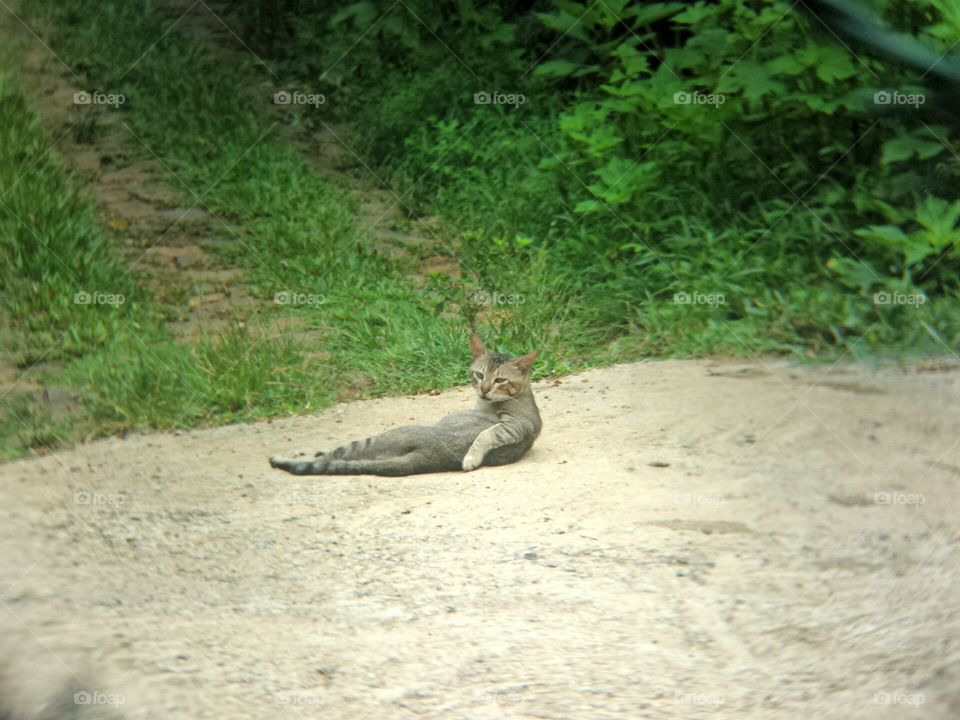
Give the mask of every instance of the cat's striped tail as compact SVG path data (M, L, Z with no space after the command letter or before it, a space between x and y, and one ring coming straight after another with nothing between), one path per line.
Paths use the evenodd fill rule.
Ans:
M413 453L399 457L382 459L362 459L356 460L332 458L328 455L312 459L293 459L271 458L270 463L272 467L298 475L363 475L402 476L422 472Z

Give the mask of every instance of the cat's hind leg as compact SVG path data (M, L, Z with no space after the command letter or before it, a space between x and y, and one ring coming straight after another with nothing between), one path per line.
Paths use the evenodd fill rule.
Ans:
M328 460L370 460L392 458L414 451L417 447L417 428L408 426L392 429L381 434L350 442L327 453L317 453L316 457L323 457Z
M298 475L375 475L396 477L425 472L435 471L426 467L420 454L414 451L400 456L376 459L340 459L325 457L310 459L293 459L271 458L270 463L272 467Z
M385 447L383 443L377 444L377 437L354 441L329 452L319 452L312 459L298 458L284 458L274 457L270 459L270 465L275 468L284 470L293 474L302 475L346 474L346 471L331 470L331 466L344 467L341 463L354 464L366 464L375 463L382 460L394 460L393 456L380 456L379 453L394 449Z
M323 474L320 469L326 463L322 454L314 459L292 458L286 458L274 457L270 458L270 465L274 468L284 470L293 474L302 475Z
M419 454L414 451L405 455L387 458L367 460L331 460L325 463L323 474L338 475L373 475L399 477L424 472Z
M422 429L418 426L406 426L387 431L379 435L351 442L326 453L318 453L313 459L283 458L270 458L271 466L297 475L372 474L390 476L399 476L431 471L436 460L425 453L422 447Z

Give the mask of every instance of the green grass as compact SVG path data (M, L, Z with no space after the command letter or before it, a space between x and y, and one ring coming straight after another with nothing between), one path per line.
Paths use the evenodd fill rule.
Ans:
M271 337L264 332L236 329L213 337L206 337L187 345L161 340L147 347L140 337L122 337L99 353L75 363L66 375L88 388L86 402L98 424L106 432L137 428L191 427L200 424L217 424L318 407L329 403L334 396L333 374L330 369L302 354L289 336Z
M53 417L39 399L14 390L0 399L0 459L12 459L29 450L55 446L68 440L136 428L184 427L262 417L327 405L335 396L335 367L301 354L288 333L236 330L188 344L174 342L161 321L156 302L140 288L97 223L93 207L48 148L50 143L10 74L0 72L0 260L7 271L0 276L3 354L18 367L21 381L77 387L83 395L79 410L68 417ZM94 302L77 302L87 296Z
M106 233L97 224L95 209L48 148L52 138L45 134L9 74L2 77L0 172L6 196L0 210L3 262L15 271L3 278L3 350L30 380L79 388L82 409L70 418L50 418L42 404L11 395L3 403L4 458L68 440L139 428L186 427L237 421L320 408L333 402L345 387L355 394L411 393L463 383L470 320L492 345L519 352L535 346L546 348L538 375L582 366L598 334L572 317L558 287L549 288L556 303L542 303L550 279L541 262L535 274L504 267L498 288L530 298L526 303L489 308L469 300L481 287L478 277L450 284L434 278L426 289L417 289L409 279L417 258L397 262L370 250L341 191L311 171L302 159L269 132L271 121L250 105L244 86L247 68L233 68L211 59L173 31L121 79L121 75L163 31L159 19L132 3L108 3L77 13L78 3L30 4L58 28L54 47L84 72L90 87L127 95L120 117L145 144L144 157L159 156L184 184L187 207L197 199L237 230L214 229L235 240L221 251L225 260L248 268L253 293L268 300L281 292L311 297L311 304L277 306L252 329L239 329L192 343L174 342L161 320L168 310L147 294L125 268ZM82 291L124 296L123 304L77 304L73 294ZM285 317L297 321L298 333L280 332L273 323ZM38 359L54 365L43 372L29 369ZM475 257L488 265L497 259Z
M875 291L917 292L919 288L880 272L881 283L867 289L851 286L831 270L825 259L846 253L855 220L836 216L810 199L814 213L803 208L789 210L792 202L755 202L750 212L732 209L679 176L644 194L634 205L609 211L601 206L583 218L570 212L567 198L584 194L579 180L543 147L563 148L565 140L547 118L515 118L491 114L481 105L467 121L424 123L407 138L404 151L383 159L400 192L411 189L412 203L432 207L456 227L476 229L476 245L495 237L517 238L548 250L551 272L574 293L595 326L607 328L607 338L625 336L621 345L637 347L645 354L691 357L712 354L743 356L782 352L802 359L885 358L951 354L960 346L960 285L944 282L921 306L897 307L874 304ZM723 304L697 305L674 303L675 294L723 295ZM733 186L736 181L719 173L713 182L716 187ZM612 252L610 238L617 237L623 245Z
M270 95L248 87L257 68L211 57L175 31L165 34L166 24L135 2L112 1L90 8L85 3L35 1L27 4L60 29L54 40L69 60L82 65L93 87L127 96L122 117L153 153L161 157L213 212L242 227L242 237L223 251L230 261L248 267L255 291L267 298L283 292L322 297L324 302L296 312L323 335L322 349L332 354L344 377L360 369L374 382L371 392L412 392L458 382L470 323L491 340L519 352L531 345L547 346L540 374L568 368L570 355L597 354L596 340L604 333L590 327L589 312L573 313L573 288L541 261L533 274L525 257L483 249L481 241L457 243L469 273L455 290L445 293L417 290L409 280L417 258L397 262L377 254L354 226L354 217L341 191L311 171L303 160L271 133L272 115L255 103L270 104ZM461 301L479 290L525 295L526 304L496 308L507 312L476 316L476 309Z
M945 351L957 343L958 297L942 294L920 308L876 307L865 293L843 287L824 266L811 264L805 247L826 248L836 241L810 214L794 213L767 236L776 207L716 208L714 198L694 188L680 194L656 186L643 195L645 221L579 218L562 209L584 194L577 181L545 156L541 141L558 149L564 141L547 117L525 116L526 128L511 116L474 105L465 121L417 120L403 142L378 128L354 127L349 134L407 198L411 211L439 211L446 241L423 254L456 253L463 277L431 276L423 288L413 282L421 257L387 258L360 232L344 191L318 175L276 134L269 93L249 84L261 71L254 65L214 57L159 16L133 0L29 0L25 9L53 29L52 47L81 74L88 88L127 96L117 113L138 139L130 146L168 167L187 207L198 201L216 215L211 232L230 241L217 248L225 262L246 268L250 293L267 301L279 294L306 298L305 304L271 305L248 324L191 343L175 342L162 321L171 311L142 289L120 260L91 203L47 149L50 143L9 74L0 76L0 252L3 263L0 347L30 379L79 388L82 410L68 418L48 416L42 406L13 395L2 401L3 458L72 439L138 428L186 427L321 409L341 396L413 393L462 383L471 328L500 350L519 352L540 348L536 377L645 356L741 355L775 352L815 359ZM418 86L400 87L399 76L385 74L380 83L397 82L398 94L385 107L417 108ZM674 303L676 293L723 294L724 303L695 305ZM73 298L80 291L124 296L124 304L79 304ZM756 242L757 250L735 265L741 250ZM40 360L49 369L29 371Z
M43 359L60 359L90 352L123 329L123 317L146 315L143 296L131 276L125 276L109 242L99 228L91 206L68 181L62 168L47 151L50 141L27 106L24 98L8 74L0 74L0 263L5 270L0 279L5 347L19 364L28 365ZM76 302L80 293L123 296L123 305Z
M852 64L845 50L816 37L787 3L734 0L692 4L674 26L655 21L626 34L621 18L672 13L665 4L629 3L616 12L602 4L578 3L500 6L468 2L460 14L429 0L396 6L386 3L271 4L255 0L244 4L248 37L291 83L316 83L333 98L327 109L353 128L349 141L417 212L438 212L475 251L498 240L541 248L547 256L548 294L560 286L569 293L572 318L614 344L592 355L602 362L624 346L660 355L784 353L811 359L951 353L960 346L956 227L948 227L949 211L930 212L939 231L929 232L919 212L930 194L952 202L959 166L946 155L955 123L935 115L879 113L855 99L875 83L918 80L867 56ZM725 84L726 109L704 110L670 101L676 92ZM473 102L471 87L523 92L527 102L517 109ZM872 302L877 291L924 292L928 300L922 307L889 307ZM677 293L722 294L726 303L708 306L676 305ZM801 70L795 59L823 55L836 61L836 77L813 66ZM861 229L880 223L901 227L904 236L888 231L870 240ZM926 43L947 41L950 22L927 29ZM745 65L770 82L730 82ZM480 265L480 271L526 261L523 252L509 252L499 265ZM857 257L873 264L867 284ZM908 255L930 243L923 262ZM925 161L909 154L919 148L930 154ZM931 6L917 16L938 17Z

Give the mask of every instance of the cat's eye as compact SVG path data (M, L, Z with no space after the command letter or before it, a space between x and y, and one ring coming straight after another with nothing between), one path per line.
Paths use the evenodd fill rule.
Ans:
M482 373L478 371L474 371L473 374L474 378L479 381L483 379L483 373Z
M495 385L496 384L507 382L507 379L502 377L497 377L494 381Z

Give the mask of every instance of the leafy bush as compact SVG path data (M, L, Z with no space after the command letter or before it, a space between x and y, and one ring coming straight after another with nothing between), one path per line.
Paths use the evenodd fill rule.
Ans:
M420 0L402 4L377 1L329 5L304 1L288 6L274 32L283 42L265 44L287 72L326 89L332 109L351 121L352 141L368 161L381 165L413 214L435 209L466 234L464 244L516 238L547 251L550 272L576 291L601 322L621 333L660 325L661 313L706 331L718 323L739 334L749 347L762 347L771 335L775 346L820 351L825 344L852 345L873 327L867 342L877 346L903 343L913 332L872 298L874 289L896 287L924 295L930 306L957 300L957 262L953 188L959 175L952 147L957 131L930 103L918 76L865 52L852 53L785 0L691 2L576 2L565 0L518 5ZM917 34L939 52L947 52L960 36L960 14L949 0L885 0L876 6L896 26ZM671 307L675 292L720 293L727 300L697 322L701 308ZM522 104L475 103L476 91L524 96ZM955 346L958 323L940 321L939 331ZM911 95L924 98L912 106L896 102Z

